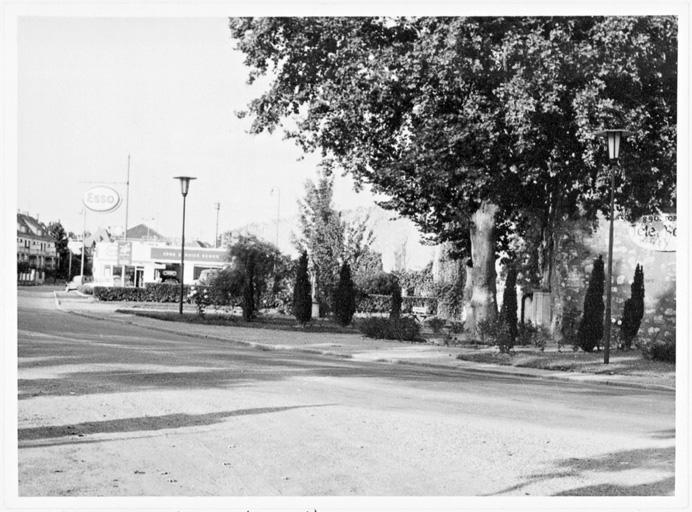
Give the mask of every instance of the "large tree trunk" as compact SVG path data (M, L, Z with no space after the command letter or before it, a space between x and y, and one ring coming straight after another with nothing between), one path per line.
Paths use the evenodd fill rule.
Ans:
M495 254L496 234L496 223L495 216L498 210L498 206L492 203L484 201L479 208L471 217L470 237L471 243L471 256L473 265L472 294L470 302L472 311L473 325L469 325L468 318L465 325L467 332L481 321L494 319L497 315L496 290Z

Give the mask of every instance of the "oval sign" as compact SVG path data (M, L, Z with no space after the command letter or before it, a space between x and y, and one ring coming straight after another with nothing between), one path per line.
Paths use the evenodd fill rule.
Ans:
M97 212L109 212L114 210L120 205L120 197L117 191L107 186L96 186L88 190L83 197L83 203L89 210Z

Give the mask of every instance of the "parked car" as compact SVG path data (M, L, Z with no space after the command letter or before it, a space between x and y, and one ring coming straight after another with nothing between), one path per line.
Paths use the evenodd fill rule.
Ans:
M177 284L179 283L177 271L173 270L162 270L159 276L159 283Z
M72 280L66 283L66 287L65 292L69 292L73 290L78 290L80 286L93 287L93 277L89 276L75 275Z
M200 274L197 280L194 281L193 284L208 285L217 277L220 271L219 269L204 269Z

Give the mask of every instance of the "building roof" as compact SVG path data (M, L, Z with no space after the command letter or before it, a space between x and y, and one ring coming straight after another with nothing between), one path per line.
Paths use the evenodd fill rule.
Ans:
M156 231L145 224L139 224L127 230L126 238L129 240L136 240L140 239L145 240L166 240L166 237L165 237Z
M107 229L99 227L96 231L87 235L85 239L85 243L87 246L91 246L95 243L106 241L112 241L113 238Z
M46 225L41 222L27 213L17 212L17 234L21 236L48 241L53 241L53 239L48 232Z

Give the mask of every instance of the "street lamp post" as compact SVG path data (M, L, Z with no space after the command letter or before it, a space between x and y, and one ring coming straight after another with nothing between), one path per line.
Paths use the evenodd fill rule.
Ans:
M186 197L188 193L190 181L196 179L195 177L183 176L179 176L174 178L180 180L181 192L183 199L182 222L181 258L180 275L180 293L179 314L183 315L184 286L184 259L185 237L185 224L186 202Z
M214 247L218 249L218 236L219 216L220 204L221 203L217 202L213 204L216 210L216 221L215 238L215 242Z
M604 326L604 364L609 364L611 329L611 312L612 290L612 262L614 231L614 203L615 171L614 166L618 163L621 138L629 132L621 128L603 130L595 135L607 137L610 164L610 177L609 240L606 283L607 287Z

